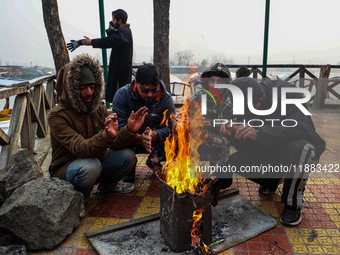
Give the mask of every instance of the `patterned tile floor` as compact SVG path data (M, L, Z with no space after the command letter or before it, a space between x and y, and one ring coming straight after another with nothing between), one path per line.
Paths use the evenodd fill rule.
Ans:
M340 254L340 142L340 114L333 114L315 113L313 117L317 132L327 141L327 149L322 156L320 163L329 169L339 172L315 173L311 174L304 196L305 200L303 218L302 222L297 227L288 227L280 224L279 219L276 227L260 235L219 254L237 255L264 254ZM145 164L146 155L139 155L138 159L136 187L133 193L122 195L118 194L94 195L86 204L86 217L82 219L80 226L61 244L55 250L30 253L39 255L56 254L98 254L88 240L85 234L85 230L92 230L153 214L159 212L160 201L159 194L159 182ZM283 207L280 198L282 191L282 184L274 195L262 195L258 193L258 185L241 177L236 177L232 187L238 188L241 195L250 201L257 207L278 219Z

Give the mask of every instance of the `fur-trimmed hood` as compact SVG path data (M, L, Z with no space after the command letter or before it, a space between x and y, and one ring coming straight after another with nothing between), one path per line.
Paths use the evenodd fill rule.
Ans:
M56 90L59 96L61 104L66 107L72 107L76 111L80 113L88 113L92 112L98 108L101 102L102 95L104 90L104 82L102 69L99 63L93 58L86 54L84 54L76 57L69 63L61 68L58 74L56 86ZM94 90L93 100L90 106L86 106L82 100L80 96L79 85L81 77L81 67L88 66L93 72L96 83L95 92Z

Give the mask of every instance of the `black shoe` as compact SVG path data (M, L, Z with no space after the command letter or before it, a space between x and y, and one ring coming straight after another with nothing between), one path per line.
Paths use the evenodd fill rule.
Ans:
M284 225L289 225L293 226L297 225L301 222L302 218L302 211L301 209L296 207L297 206L291 206L285 205L284 209L280 218L281 223L286 224Z
M273 187L262 186L262 184L259 189L259 193L264 194L274 194L276 191L277 187L273 188Z

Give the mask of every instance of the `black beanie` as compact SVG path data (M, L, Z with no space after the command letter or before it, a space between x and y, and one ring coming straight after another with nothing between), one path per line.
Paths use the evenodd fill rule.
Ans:
M231 84L236 86L241 89L243 93L246 96L248 94L247 89L248 87L252 87L253 89L253 103L254 105L259 102L262 95L263 95L264 91L261 84L256 80L254 78L248 77L242 77L235 79Z
M209 68L202 73L201 78L209 78L212 76L217 76L221 78L230 78L231 76L231 74L229 68L225 65L221 63L217 63L215 64L214 64Z
M96 84L96 82L92 71L89 66L84 66L82 67L81 68L81 76L79 85L90 84Z

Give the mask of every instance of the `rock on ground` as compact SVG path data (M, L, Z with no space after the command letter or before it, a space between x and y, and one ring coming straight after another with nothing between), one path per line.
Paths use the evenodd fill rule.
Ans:
M13 193L4 203L0 209L0 228L4 228L12 233L23 241L27 249L31 250L48 249L54 248L66 238L80 222L79 215L83 206L84 198L81 192L75 191L72 185L68 182L55 178L50 179L38 178L27 183L16 189Z
M22 185L32 180L43 176L42 170L41 168L30 151L26 149L21 149L15 153L11 158L9 162L5 168L0 172L0 204L4 202L13 192L16 189Z

